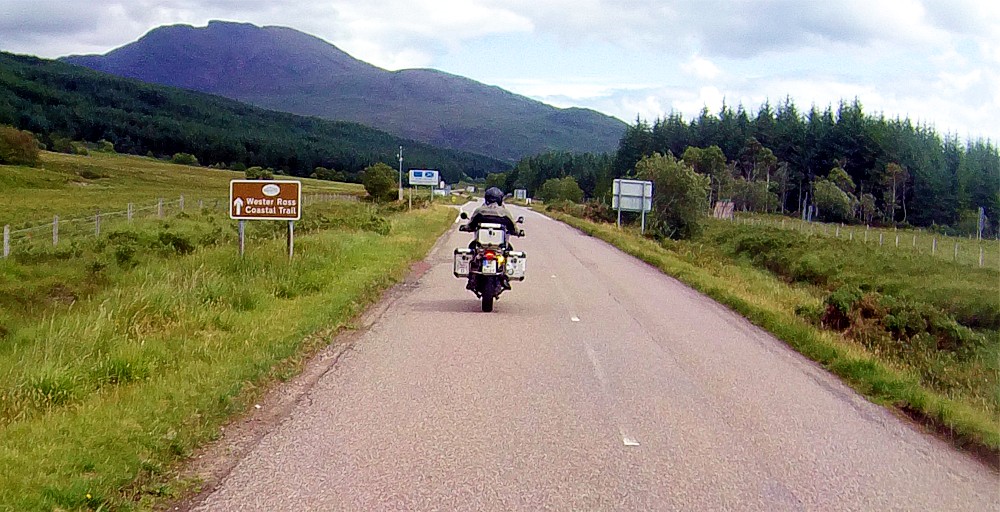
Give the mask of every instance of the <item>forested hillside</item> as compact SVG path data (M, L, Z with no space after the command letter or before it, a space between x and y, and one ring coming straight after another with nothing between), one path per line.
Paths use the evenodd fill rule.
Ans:
M733 200L738 210L792 214L802 212L803 205L816 206L820 220L891 225L934 226L961 234L976 233L979 207L986 209L988 234L996 234L1000 209L1000 154L994 142L984 140L962 141L953 135L941 136L932 127L916 125L907 119L890 119L865 113L859 102L841 103L837 110L813 108L803 115L789 99L776 108L765 103L754 116L741 108L724 107L717 115L706 111L689 121L677 114L649 123L639 120L627 130L614 157L551 153L523 159L502 180L509 188L526 187L532 194L548 179L573 176L588 197L606 200L612 178L632 175L637 162L647 155L672 153L701 173L711 177L711 200Z
M139 40L102 55L65 57L65 61L120 76L218 95L274 110L335 120L354 121L402 137L442 147L494 157L511 163L523 157L549 150L588 151L613 151L627 125L620 120L583 107L562 109L473 80L432 69L405 69L391 72L359 60L326 41L290 28L211 20L206 27L174 25L155 28Z
M176 153L191 153L204 165L216 164L270 167L297 176L309 176L317 165L352 175L374 162L385 162L395 166L398 146L404 146L404 164L408 167L440 169L448 182L458 181L464 173L475 178L508 166L492 158L459 151L442 149L393 136L355 123L329 121L269 111L223 98L125 79L58 62L0 52L0 124L9 124L35 133L50 147L57 140L110 141L118 152L169 157Z

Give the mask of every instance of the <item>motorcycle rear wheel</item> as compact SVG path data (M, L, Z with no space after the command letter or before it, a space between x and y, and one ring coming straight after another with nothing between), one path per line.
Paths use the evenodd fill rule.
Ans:
M482 291L482 312L492 312L494 304L496 281L496 279L491 276L489 277L484 277Z

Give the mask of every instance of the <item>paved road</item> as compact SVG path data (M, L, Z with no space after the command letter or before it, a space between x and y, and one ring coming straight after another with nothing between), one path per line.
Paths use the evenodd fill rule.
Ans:
M861 398L825 372L730 311L604 243L525 210L527 237L513 243L528 254L528 279L503 296L492 315L481 313L473 295L451 273L451 248L466 245L469 235L456 230L428 257L432 267L411 290L403 294L278 427L267 435L200 506L199 510L997 510L1000 506L1000 482L996 473Z

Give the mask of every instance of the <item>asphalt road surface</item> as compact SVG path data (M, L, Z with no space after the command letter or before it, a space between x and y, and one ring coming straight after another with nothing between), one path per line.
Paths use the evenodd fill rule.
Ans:
M452 248L466 246L471 235L453 230L427 258L432 267L406 293L398 294L382 316L296 406L293 412L262 440L199 505L198 510L950 510L981 511L1000 509L1000 481L996 472L857 395L838 380L732 312L606 244L535 213L521 210L528 236L512 243L528 255L527 279L502 296L493 313L481 313L478 301L451 272Z

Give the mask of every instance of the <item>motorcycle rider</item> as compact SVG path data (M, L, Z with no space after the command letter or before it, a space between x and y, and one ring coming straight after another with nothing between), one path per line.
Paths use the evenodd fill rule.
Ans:
M473 213L467 226L467 230L475 231L481 223L494 223L503 225L509 235L513 235L517 233L516 221L512 214L503 205L504 193L497 187L491 187L485 191L484 204L478 207Z
M517 227L516 220L507 208L503 206L504 193L497 187L490 187L484 193L484 204L478 207L473 213L466 227L467 231L475 232L482 223L493 223L502 225L508 234L508 238L506 250L511 251L512 247L509 242L509 237L520 233ZM470 272L466 289L475 290L476 275ZM475 239L469 244L469 248L475 251L479 244ZM509 284L505 278L503 287L510 289Z

